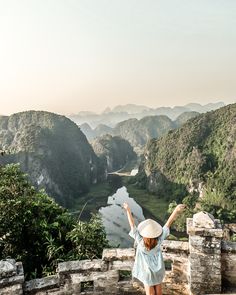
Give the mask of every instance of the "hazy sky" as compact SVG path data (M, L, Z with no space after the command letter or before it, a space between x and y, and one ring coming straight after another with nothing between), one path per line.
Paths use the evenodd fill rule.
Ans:
M166 106L181 105L191 102L207 103L208 102L223 101L227 103L236 102L236 0L27 0L0 0L0 115L31 109L52 111L65 114L74 113L84 110L101 111L107 106L130 103L143 104L150 106Z

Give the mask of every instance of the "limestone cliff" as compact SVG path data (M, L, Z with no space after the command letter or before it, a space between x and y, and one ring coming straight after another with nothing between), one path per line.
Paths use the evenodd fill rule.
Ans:
M2 164L19 162L23 171L29 174L30 179L35 186L39 188L43 188L61 204L67 206L70 204L71 200L77 197L83 192L87 191L91 183L97 182L99 175L104 175L98 169L98 159L88 142L85 136L80 130L76 124L66 117L47 112L37 111L29 111L15 114L8 117L0 117L0 149L5 150L7 154L0 158Z
M157 138L165 134L170 130L175 128L174 122L166 116L148 116L150 117L145 117L140 120L136 119L131 119L122 122L118 124L114 129L113 133L120 136L125 139L129 141L131 145L137 149L141 149L146 145L147 141L153 138Z
M142 154L144 146L150 139L154 138L158 138L164 135L170 130L177 128L184 124L187 120L194 117L200 113L194 112L185 112L178 117L174 122L166 116L162 115L154 116L148 116L141 119L133 118L123 121L117 124L114 128L101 124L97 126L94 130L86 123L81 125L81 129L90 141L98 137L108 134L118 136L123 138L129 142L134 149L138 154Z
M128 141L117 136L105 135L95 139L92 143L93 148L98 157L100 158L108 172L110 172L121 169L123 167L130 161L136 158L136 155L133 149Z

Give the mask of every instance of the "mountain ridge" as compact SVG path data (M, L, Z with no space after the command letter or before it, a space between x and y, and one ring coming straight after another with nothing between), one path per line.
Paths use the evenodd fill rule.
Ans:
M168 134L158 139L152 139L147 145L145 151L145 159L142 169L142 174L144 171L146 178L146 186L149 190L158 194L164 194L167 188L171 188L179 189L179 196L190 187L199 191L202 182L204 188L211 191L215 190L227 198L231 199L236 197L236 104L232 104L217 110L201 114L194 118L189 120L178 129L169 131Z
M168 117L164 115L154 116L146 116L141 119L131 118L121 122L117 124L114 128L105 125L99 124L94 130L86 123L82 124L80 127L90 141L91 141L98 137L108 134L115 136L119 136L126 140L130 143L137 153L142 153L143 148L149 139L157 138L163 135L172 129L178 128L180 126L189 119L193 117L198 115L200 113L194 112L185 112L180 115L174 122Z
M167 115L170 119L175 120L182 112L196 111L201 113L216 109L224 106L225 104L222 102L218 102L216 103L210 103L203 105L196 103L188 104L183 106L165 107L152 108L145 106L132 104L122 105L117 106L112 109L108 108L100 114L88 112L83 112L67 116L79 125L84 123L88 123L92 128L96 128L97 125L102 124L107 125L114 128L116 124L120 122L131 118L135 118L140 119L146 116L157 115Z

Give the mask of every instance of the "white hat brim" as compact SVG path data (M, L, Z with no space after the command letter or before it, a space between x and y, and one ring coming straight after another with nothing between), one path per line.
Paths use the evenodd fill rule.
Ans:
M140 234L142 237L151 238L155 238L159 237L162 233L162 226L158 223L155 221L151 219L147 219L143 221L138 225L138 230Z

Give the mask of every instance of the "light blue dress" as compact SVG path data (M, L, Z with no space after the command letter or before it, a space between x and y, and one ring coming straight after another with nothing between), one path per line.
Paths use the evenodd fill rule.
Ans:
M136 278L146 285L151 286L159 284L163 281L165 274L165 267L164 263L161 249L161 245L164 240L170 233L168 226L164 226L161 236L158 239L158 244L152 249L149 252L144 245L143 239L138 230L135 226L129 233L130 236L135 239L137 244L136 255L134 264L132 272L132 276Z

